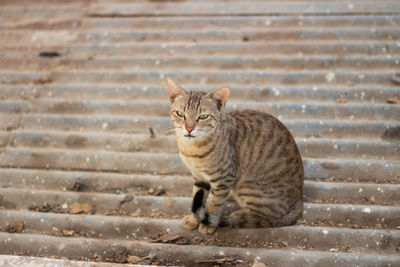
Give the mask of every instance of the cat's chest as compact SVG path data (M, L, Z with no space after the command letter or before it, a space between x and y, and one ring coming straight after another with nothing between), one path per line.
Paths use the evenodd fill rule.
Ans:
M187 167L188 167L192 174L194 176L198 179L208 181L212 178L205 172L205 168L206 170L210 164L207 160L202 160L197 158L184 156L182 153L180 155L182 160Z

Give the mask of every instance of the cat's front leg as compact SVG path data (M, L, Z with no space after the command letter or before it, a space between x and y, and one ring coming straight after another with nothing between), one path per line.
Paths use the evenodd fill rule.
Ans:
M204 214L204 208L203 208L207 199L210 187L210 184L200 181L196 181L196 178L193 187L193 196L192 209L191 207L192 213L186 216L182 219L181 224L184 228L191 230L192 230L196 229L199 225L201 220L200 218L205 215L203 214L196 214L202 211L203 211Z
M222 211L221 209L223 205L226 201L230 193L233 183L234 179L229 177L224 177L224 180L220 178L214 179L215 183L211 179L211 192L210 197L208 201L206 210L205 215L202 219L199 229L200 233L205 234L209 234L214 232L221 223L221 215Z

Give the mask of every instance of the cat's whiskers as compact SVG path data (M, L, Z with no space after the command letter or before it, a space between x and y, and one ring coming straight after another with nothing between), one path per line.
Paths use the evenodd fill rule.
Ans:
M175 134L176 129L175 128L174 126L173 128L169 128L164 130L164 133L167 135L171 135Z

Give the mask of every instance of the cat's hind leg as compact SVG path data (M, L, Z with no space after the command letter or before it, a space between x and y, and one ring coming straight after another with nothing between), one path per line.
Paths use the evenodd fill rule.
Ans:
M283 216L282 217L271 220L271 226L275 227L291 225L296 223L298 219L302 218L303 210L303 199L299 198L295 203L291 205L290 210L290 211Z
M257 212L250 210L246 208L244 208L233 212L226 218L221 222L221 226L230 226L235 227L250 228L269 227L270 223L268 219L261 214Z
M281 216L277 215L277 213L268 212L267 213L265 209L264 212L247 208L240 209L230 214L221 224L221 226L228 226L248 228L271 227L277 227L290 225L295 224L297 220L301 218L303 211L303 201L301 197L290 207L288 212Z

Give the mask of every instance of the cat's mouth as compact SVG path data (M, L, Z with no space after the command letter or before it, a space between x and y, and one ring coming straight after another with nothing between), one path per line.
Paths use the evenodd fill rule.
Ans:
M186 134L186 135L183 136L185 137L190 138L194 138L196 137L190 134Z

